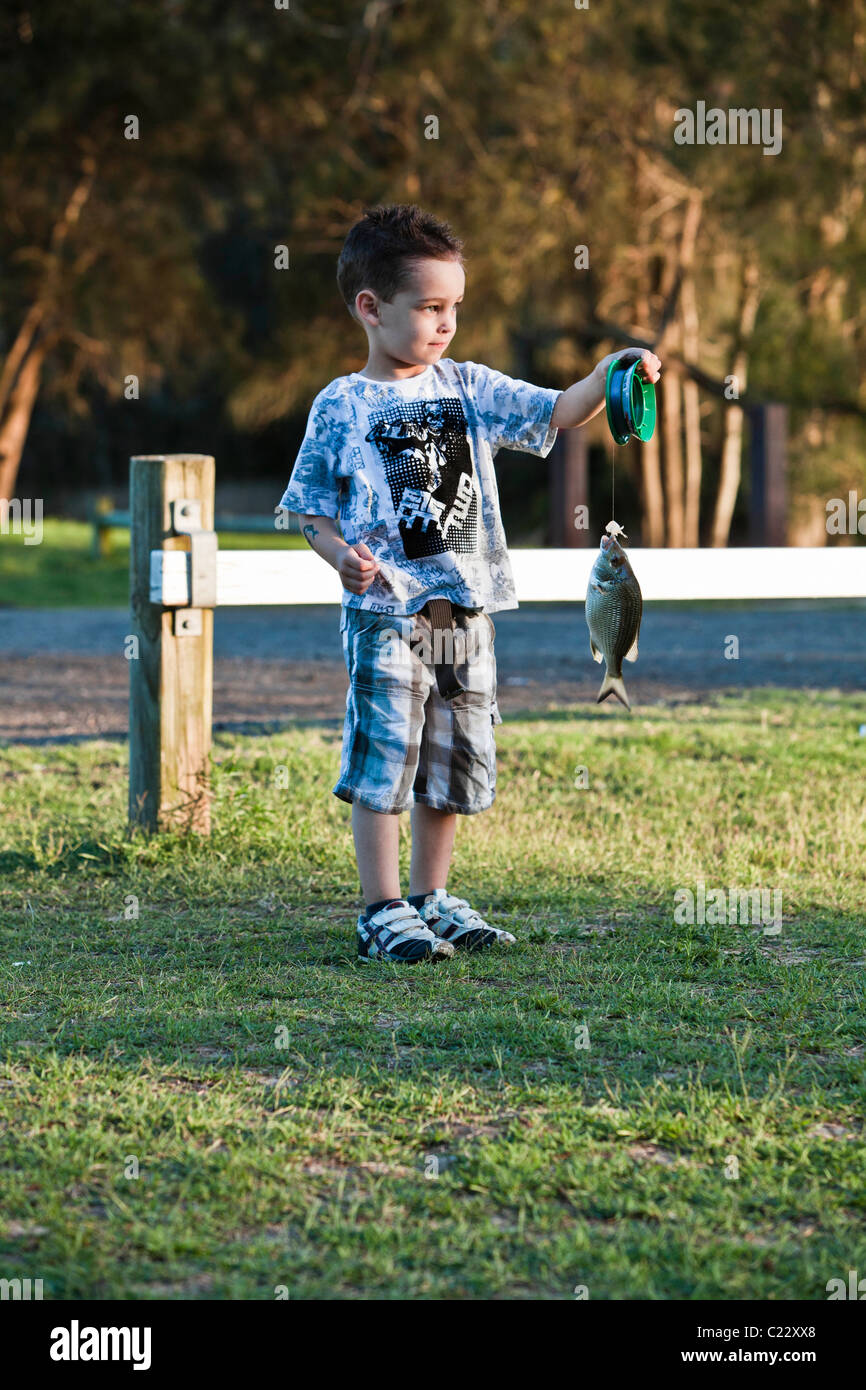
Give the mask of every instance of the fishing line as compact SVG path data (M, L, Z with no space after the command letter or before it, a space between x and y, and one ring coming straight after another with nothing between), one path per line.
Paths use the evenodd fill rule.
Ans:
M611 520L615 520L615 448L612 440L610 444L611 468Z

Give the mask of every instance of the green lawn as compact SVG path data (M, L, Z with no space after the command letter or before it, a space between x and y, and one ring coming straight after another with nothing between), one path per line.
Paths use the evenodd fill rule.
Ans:
M117 529L110 532L110 553L102 559L92 555L93 528L88 523L46 519L43 524L43 537L40 545L27 545L21 536L0 535L0 606L53 607L129 607L129 531ZM219 534L220 549L278 549L309 548L303 537L283 532L271 534Z
M584 707L499 727L499 796L490 813L460 820L451 886L520 938L510 954L461 957L437 967L359 966L353 953L358 894L348 807L330 793L339 762L339 730L322 726L258 738L218 737L215 752L215 828L210 840L125 838L125 747L112 743L0 750L3 1063L0 1079L0 1274L44 1279L46 1298L263 1298L400 1298L571 1298L581 1284L593 1299L826 1299L826 1281L866 1267L866 1159L864 1155L864 739L857 737L863 706L855 697L766 691L701 706L650 707L630 719ZM785 922L775 938L756 926L677 925L672 915L675 890L708 885L780 889ZM575 787L576 766L588 767L589 787ZM402 818L405 892L410 841Z

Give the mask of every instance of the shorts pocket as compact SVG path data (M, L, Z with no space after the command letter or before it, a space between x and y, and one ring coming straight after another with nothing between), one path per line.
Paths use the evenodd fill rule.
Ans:
M363 614L353 635L353 665L350 673L353 685L373 692L387 690L413 690L418 683L417 665L406 639L406 618L377 614Z
M482 612L466 620L455 642L455 659L454 668L457 679L464 688L451 702L456 706L474 706L488 711L496 694L496 665L490 622Z

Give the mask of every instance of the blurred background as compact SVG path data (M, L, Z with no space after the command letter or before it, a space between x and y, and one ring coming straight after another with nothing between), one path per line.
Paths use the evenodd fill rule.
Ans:
M646 604L638 665L626 671L634 713L603 703L581 602L532 601L495 614L498 785L492 814L463 817L450 887L520 939L513 956L455 962L434 981L361 978L354 942L359 896L350 807L334 796L348 692L337 603L216 608L211 749L209 639L174 636L156 608L129 616L129 456L184 452L215 455L219 549L308 546L273 524L314 397L331 379L364 366L367 342L337 293L336 261L347 230L369 204L414 201L449 221L466 243L467 292L451 356L563 389L616 347L645 343L663 357L659 423L649 445L613 446L603 413L582 430L562 431L549 458L500 453L496 471L510 546L596 546L610 515L610 456L616 456L616 513L633 546L763 546L754 568L779 565L778 545L860 546L866 436L866 0L582 0L0 0L0 979L3 983L0 1262L3 1294L33 1280L52 1299L157 1301L534 1299L651 1302L666 1300L823 1300L866 1262L863 1222L866 582L851 598L693 601L695 569L745 573L745 555L672 556L683 598ZM128 792L146 769L152 806L181 760L213 788L212 836L128 832ZM678 110L780 112L782 145L677 143ZM704 887L784 901L776 931L704 911ZM794 556L806 575L858 560L859 551ZM828 503L851 496L856 525L828 532ZM44 503L44 535L22 535L23 501ZM410 826L400 817L401 884L410 885Z
M500 0L368 0L214 3L203 0L49 0L5 5L0 23L0 498L43 498L48 540L88 547L94 506L126 507L129 455L191 450L217 456L217 512L270 519L290 472L314 394L336 376L364 366L367 344L336 292L335 265L346 230L369 203L415 201L449 221L466 242L467 294L451 355L563 389L616 345L651 344L664 360L659 424L651 445L617 448L618 514L635 545L862 544L859 534L827 535L827 500L865 491L866 237L864 214L866 28L863 0L768 0L754 8L665 0L649 5ZM610 438L603 414L546 460L500 454L498 472L506 531L511 545L592 544L609 516ZM675 112L698 106L781 111L782 149L767 155L760 144L677 144ZM575 533L570 519L575 501L589 501L592 531ZM10 546L4 547L5 601L19 601Z

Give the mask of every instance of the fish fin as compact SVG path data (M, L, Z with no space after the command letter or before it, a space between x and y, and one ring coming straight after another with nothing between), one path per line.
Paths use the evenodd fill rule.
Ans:
M638 658L638 638L637 635L631 647L624 657L625 661L635 662Z
M592 638L590 638L590 645L593 658L596 663L600 663L603 659L602 654L597 647Z
M600 703L613 693L627 709L631 708L622 676L613 676L610 672L606 671L596 702Z

